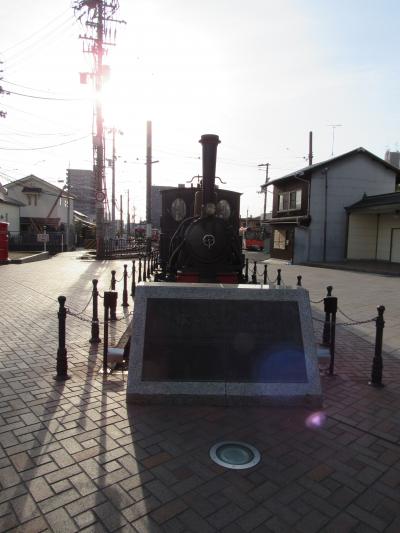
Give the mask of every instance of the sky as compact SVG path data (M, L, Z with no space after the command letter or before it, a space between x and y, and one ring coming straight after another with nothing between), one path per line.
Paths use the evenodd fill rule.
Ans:
M400 3L396 0L205 0L120 0L120 8L115 17L127 22L117 26L116 47L110 47L104 61L111 69L110 79L103 91L104 123L107 130L114 127L123 133L116 136L117 156L117 198L130 190L131 214L135 208L136 221L145 216L145 191L146 121L152 120L153 142L153 184L177 186L201 172L201 146L198 142L203 133L219 134L217 174L225 183L224 188L242 192L241 215L259 215L263 209L264 196L258 192L265 179L265 168L257 165L269 163L269 178L274 179L307 165L309 131L313 131L315 163L362 146L383 158L386 149L398 150L400 141L399 118L400 77L396 59L399 46ZM16 0L9 2L2 0L0 4L0 55L3 79L0 83L4 90L19 94L0 95L0 110L7 112L6 118L0 118L0 184L32 174L59 185L66 175L66 168L92 168L93 87L80 84L79 73L93 71L92 55L82 53L83 40L78 37L89 31L74 15L72 0ZM111 139L109 135L106 143L107 157L111 157Z

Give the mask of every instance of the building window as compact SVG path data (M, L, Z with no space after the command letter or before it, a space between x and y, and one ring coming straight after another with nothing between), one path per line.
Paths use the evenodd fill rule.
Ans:
M297 210L301 209L302 190L297 190L293 191L281 193L278 194L278 211L280 212L293 210Z
M35 194L27 194L28 204L30 206L37 206L37 195Z
M296 209L301 209L302 201L302 191L301 189L296 191Z
M284 250L286 247L286 230L274 230L273 241L273 248L276 249L280 249Z

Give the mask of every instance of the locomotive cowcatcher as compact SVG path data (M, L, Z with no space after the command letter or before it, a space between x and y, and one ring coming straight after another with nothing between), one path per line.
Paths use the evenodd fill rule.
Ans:
M162 191L162 206L160 242L160 265L161 271L157 279L169 281L196 283L226 283L235 284L244 282L243 275L244 257L242 253L239 235L240 205L240 193L218 188L215 183L217 147L220 141L217 135L208 134L202 136L199 142L202 144L202 178L196 187L179 187Z

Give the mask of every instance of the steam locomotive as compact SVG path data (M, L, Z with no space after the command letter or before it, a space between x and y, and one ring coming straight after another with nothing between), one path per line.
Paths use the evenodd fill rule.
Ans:
M208 134L202 136L199 142L202 144L202 177L197 186L186 187L182 186L161 192L162 213L160 223L160 254L159 261L161 272L159 278L167 281L205 283L230 283L234 284L243 282L243 273L244 260L239 233L240 209L240 193L219 188L215 183L217 148L220 141L217 135Z

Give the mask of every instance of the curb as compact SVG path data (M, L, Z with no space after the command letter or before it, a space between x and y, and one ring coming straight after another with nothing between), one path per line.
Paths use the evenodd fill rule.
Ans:
M365 267L359 267L350 265L340 264L335 264L329 263L325 264L321 263L314 263L311 262L307 263L298 263L299 266L305 266L319 268L329 269L336 270L349 271L359 273L375 274L379 275L395 277L400 277L400 272L381 270Z
M10 259L7 264L22 264L32 262L40 261L48 259L50 258L49 252L43 252L36 254L16 259Z

